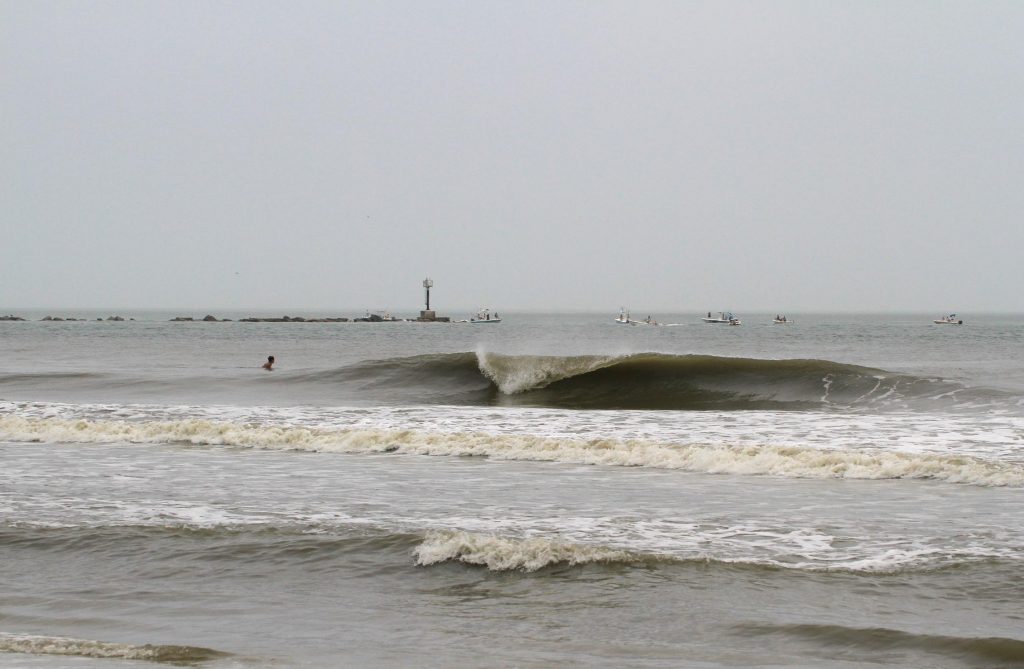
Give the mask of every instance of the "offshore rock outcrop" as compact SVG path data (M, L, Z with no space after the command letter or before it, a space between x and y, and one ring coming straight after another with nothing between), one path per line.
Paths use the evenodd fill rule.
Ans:
M276 323L322 323L349 322L348 318L341 317L335 318L331 317L323 318L315 318L293 317L285 315L281 317L276 317L260 318L252 317L240 319L239 322L258 322L263 323L267 322Z

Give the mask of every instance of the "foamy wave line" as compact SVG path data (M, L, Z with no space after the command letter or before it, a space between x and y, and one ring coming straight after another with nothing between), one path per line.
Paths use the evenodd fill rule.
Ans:
M413 551L418 565L427 566L449 561L457 561L469 564L485 566L491 571L535 571L550 565L563 564L572 566L590 563L608 563L635 564L652 560L656 556L644 556L627 551L540 538L517 539L459 531L435 531L427 533L423 542Z
M518 538L455 530L435 530L426 533L423 540L413 551L417 566L429 566L446 562L455 562L483 566L492 571L519 571L530 572L556 565L576 566L595 563L629 566L694 563L728 565L739 567L817 571L825 572L894 573L910 569L927 569L976 560L978 555L927 551L888 551L874 558L840 562L813 560L792 562L764 557L760 558L715 556L701 552L685 555L677 555L670 552L656 552L619 549L606 546L569 542L561 539L541 537Z
M325 429L279 426L243 425L202 420L146 422L22 418L16 415L0 416L0 439L11 441L89 443L119 442L140 443L176 443L322 452L375 453L391 452L443 456L486 456L498 459L544 461L600 465L637 466L717 474L763 475L797 478L889 479L926 479L983 486L1024 486L1024 465L963 456L867 450L826 450L793 446L722 446L637 440L559 438L519 434L453 433L374 429Z
M84 657L93 658L139 660L178 664L191 664L228 656L228 653L200 647L169 645L135 645L69 638L10 634L0 634L0 652Z

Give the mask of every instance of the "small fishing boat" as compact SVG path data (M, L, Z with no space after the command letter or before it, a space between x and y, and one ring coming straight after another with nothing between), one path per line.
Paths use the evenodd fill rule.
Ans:
M936 324L963 325L963 319L958 319L956 313L941 317L932 321Z
M790 324L793 322L784 315L776 315L772 322L775 324Z
M702 317L702 321L706 323L713 324L741 325L741 321L730 312L719 312L718 317L712 317L709 311L707 317Z
M655 320L649 315L644 320L634 320L630 318L630 313L623 308L620 312L620 315L614 319L615 323L627 325L645 325L658 326L663 324Z
M497 312L492 315L489 309L480 309L474 317L470 318L469 321L472 324L493 324L500 323L502 320Z
M614 322L618 324L629 325L636 325L637 323L631 320L629 312L622 308L620 312L619 316L614 319Z

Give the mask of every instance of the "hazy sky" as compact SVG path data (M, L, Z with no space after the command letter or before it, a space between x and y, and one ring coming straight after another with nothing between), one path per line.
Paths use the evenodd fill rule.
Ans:
M1024 300L1024 2L656 2L652 1L166 2L58 2L1 0L0 5L0 307L375 309L409 312L421 308L423 277L434 278L433 304L442 314L473 308L608 311L804 310L1022 311Z

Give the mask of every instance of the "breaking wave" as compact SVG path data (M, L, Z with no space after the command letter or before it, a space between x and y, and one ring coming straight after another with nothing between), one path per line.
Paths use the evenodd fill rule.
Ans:
M703 410L799 410L841 409L886 410L1009 407L1018 411L1024 399L1007 391L966 387L954 381L921 377L826 360L804 359L779 360L653 353L567 356L507 355L482 351L422 355L365 361L334 369L277 373L253 379L251 374L180 378L129 377L116 374L0 374L0 388L48 397L103 393L105 397L134 398L235 398L241 395L263 403L334 405L352 403L532 407L568 409Z
M796 478L881 479L924 479L983 486L1024 486L1024 463L989 460L970 456L889 451L874 449L828 449L772 445L711 445L699 443L675 443L643 439L591 439L520 434L454 433L408 430L323 428L245 424L200 420L143 421L31 418L14 415L0 415L0 439L17 442L105 443L109 442L154 443L347 453L398 453L437 456L485 456L498 459L647 467L716 474L765 475Z
M624 567L699 567L730 570L783 570L796 572L881 574L926 573L973 568L1018 575L1022 560L1018 544L923 547L914 541L894 542L891 537L848 537L840 546L824 535L817 542L807 531L720 525L675 525L667 534L642 522L629 530L606 528L582 535L549 528L504 525L491 530L437 522L375 522L357 518L327 518L321 515L271 520L255 525L231 522L212 525L113 523L78 526L0 525L0 540L13 551L42 552L116 562L130 556L145 563L138 573L156 578L165 573L167 561L187 561L195 573L219 573L225 564L243 563L269 569L316 571L324 575L335 573L348 577L394 574L413 566L431 566L450 562L482 567L492 571L536 571L550 567L571 567L596 564L614 569ZM1009 596L1003 589L996 596Z
M368 392L387 391L386 397L417 398L420 402L588 409L787 409L800 410L827 407L904 407L924 401L930 406L988 403L1007 399L996 390L968 389L952 381L919 377L824 360L804 359L777 360L649 353L614 356L591 355L567 356L507 355L480 351L476 353L433 354L364 362L344 368L279 379L283 383L344 383Z
M568 541L559 537L516 537L458 530L434 530L427 532L413 551L418 566L429 566L447 562L455 562L484 567L492 571L517 571L532 572L549 567L594 564L625 566L683 565L692 564L737 569L778 569L817 572L873 573L879 574L961 567L987 559L990 563L1000 559L995 556L980 556L970 551L935 551L928 553L912 550L886 550L862 559L835 560L835 555L793 561L792 556L770 555L749 550L739 555L706 547L680 551L678 547L667 547L661 551L647 547L639 549L623 549L605 545ZM1017 569L1016 560L1002 556L1008 569Z
M45 655L72 656L90 658L140 660L180 665L189 665L229 656L228 653L200 647L150 644L137 645L58 637L10 634L0 634L0 652Z
M493 571L535 571L548 566L563 564L570 566L592 563L638 564L655 560L655 556L635 553L627 551L541 538L514 539L491 535L458 531L435 531L427 533L421 544L414 549L417 565L427 566L449 561L459 561L467 564L484 566Z

